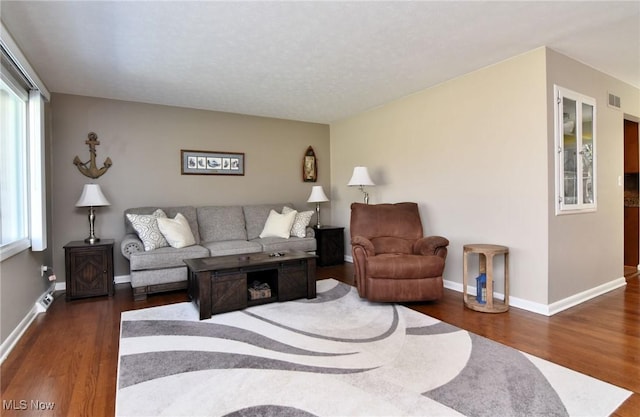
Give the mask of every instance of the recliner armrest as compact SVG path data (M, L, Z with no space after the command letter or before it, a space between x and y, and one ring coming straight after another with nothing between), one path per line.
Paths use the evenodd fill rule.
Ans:
M374 256L375 254L375 249L373 243L368 239L362 236L358 235L357 236L353 236L351 240L351 245L354 247L358 246L363 248L364 249L367 256Z
M429 237L424 237L414 242L413 249L413 254L428 255L435 255L446 259L447 251L447 247L449 244L449 240L441 236L427 236Z
M130 259L131 253L141 252L145 251L143 243L136 234L126 234L123 239L121 243L121 252L125 258Z

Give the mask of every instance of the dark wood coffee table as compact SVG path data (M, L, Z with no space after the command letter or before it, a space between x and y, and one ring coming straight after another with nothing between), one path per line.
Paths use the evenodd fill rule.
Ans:
M214 314L237 310L255 305L278 301L280 302L303 298L316 298L316 256L305 252L286 252L279 256L270 256L270 253L257 253L189 259L183 260L188 268L188 295L199 311L200 320L209 318ZM255 281L268 284L271 294L268 298L250 299L248 289Z

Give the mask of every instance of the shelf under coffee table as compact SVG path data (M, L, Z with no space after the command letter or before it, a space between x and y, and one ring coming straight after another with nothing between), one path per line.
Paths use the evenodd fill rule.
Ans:
M305 252L286 252L280 256L272 256L268 253L257 253L188 259L184 260L188 268L188 295L198 310L201 320L209 318L214 314L237 310L255 305L278 301L280 302L303 298L316 298L316 256ZM270 289L270 296L264 298L250 299L249 288L254 282L267 283Z

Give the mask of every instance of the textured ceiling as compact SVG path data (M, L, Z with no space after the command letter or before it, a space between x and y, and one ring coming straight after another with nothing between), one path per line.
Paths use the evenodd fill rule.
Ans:
M640 88L640 2L457 2L177 2L167 1L121 2L64 2L0 1L0 16L50 91L324 123L347 117L541 46L547 46L628 83Z

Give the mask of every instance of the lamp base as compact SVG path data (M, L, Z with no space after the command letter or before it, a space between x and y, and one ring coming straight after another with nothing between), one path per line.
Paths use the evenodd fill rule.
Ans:
M95 229L94 225L95 221L95 211L92 205L89 210L88 218L89 222L90 229L90 233L89 237L84 240L84 242L90 244L94 244L100 241L100 239L95 236Z
M316 216L317 222L316 226L317 228L321 228L320 217L320 204L318 201L316 204Z
M369 204L369 194L364 188L364 186L359 186L360 191L364 194L364 204Z
M94 237L89 237L84 240L85 243L94 244L100 241L100 238Z

